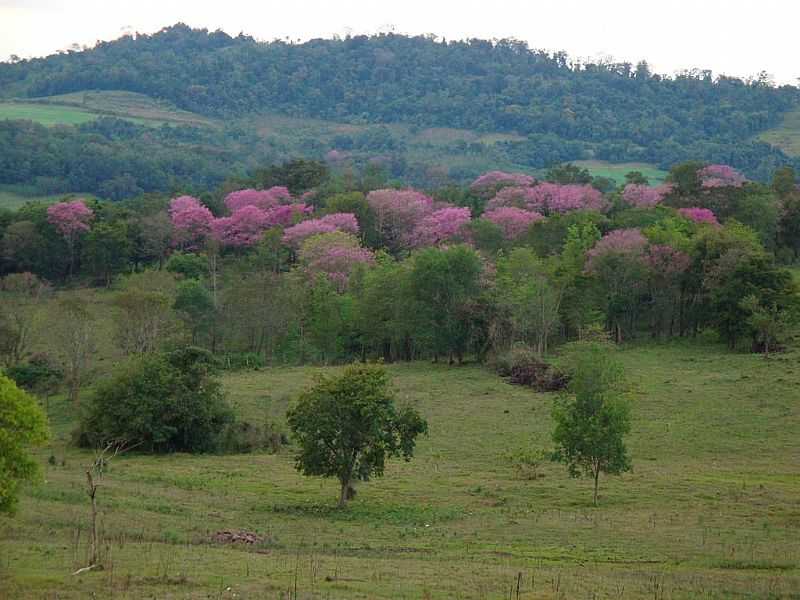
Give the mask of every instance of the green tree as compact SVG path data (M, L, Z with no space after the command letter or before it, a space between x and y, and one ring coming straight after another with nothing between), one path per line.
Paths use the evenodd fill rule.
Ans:
M11 513L15 510L20 482L34 479L38 472L38 464L26 451L26 446L43 444L48 436L46 417L32 396L17 387L13 381L0 373L0 513Z
M225 401L221 384L213 375L213 357L208 351L193 347L187 347L170 352L145 355L125 365L109 380L101 384L81 420L77 439L82 446L95 448L120 440L149 452L204 452L216 449L219 435L225 425L233 420L232 412Z
M631 469L631 463L623 437L630 432L630 409L621 391L623 372L614 355L614 348L607 343L589 342L577 342L567 351L564 365L570 377L567 393L556 401L553 411L555 426L552 436L556 449L555 458L567 465L570 476L575 477L585 475L592 476L594 483L593 503L597 505L600 474L618 475Z
M132 246L128 236L126 223L118 221L113 223L102 223L96 224L83 240L83 267L96 281L108 287L115 275L127 268L132 250Z
M353 486L356 481L366 481L383 475L386 458L401 456L407 461L413 456L417 435L427 432L427 423L412 407L397 408L385 369L378 365L354 365L346 368L341 375L321 376L316 385L305 391L287 414L288 422L300 446L296 459L296 468L305 475L336 477L340 484L339 506L343 508L354 493Z
M460 363L469 342L472 324L467 317L470 305L480 293L481 261L476 252L467 246L459 245L445 249L427 248L414 255L410 277L412 293L420 312L421 325L430 333L434 355L448 355L451 365L455 357Z

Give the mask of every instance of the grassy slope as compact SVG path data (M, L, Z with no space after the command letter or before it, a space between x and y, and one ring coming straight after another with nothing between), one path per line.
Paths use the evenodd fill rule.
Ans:
M606 177L614 180L619 184L623 184L627 173L634 171L638 171L648 178L652 186L663 182L667 175L667 172L646 163L611 163L604 161L592 160L590 161L577 161L573 163L587 169L593 176L602 177Z
M94 120L96 115L86 110L75 107L65 106L49 105L27 102L0 102L0 119L18 119L31 120L49 126L60 124L75 125Z
M765 132L758 136L758 139L778 147L791 156L800 156L800 107L792 111L788 112L784 117L783 122L778 126Z
M800 592L800 513L797 507L800 422L797 353L766 360L756 356L727 353L715 346L678 344L628 348L621 354L634 388L634 432L629 440L636 471L623 477L601 480L602 504L597 510L590 506L590 482L570 480L559 465L547 465L540 481L518 480L501 454L528 443L548 445L550 398L510 386L478 367L451 368L420 363L390 367L401 399L415 404L429 420L431 433L411 463L391 463L385 478L363 485L348 512L335 511L336 482L304 478L295 473L289 449L278 455L123 457L112 466L99 497L112 569L77 577L69 575L84 557L87 508L80 466L90 457L64 445L73 413L61 400L50 403L57 439L38 454L43 461L52 453L66 466L46 466L46 483L26 490L18 518L0 520L0 596L81 598L94 591L100 597L221 598L295 597L348 598L505 598L520 576L520 598L605 598L782 597ZM282 418L289 398L314 378L315 368L286 368L227 375L224 382L239 413L251 419ZM270 539L258 548L225 547L208 543L208 533L227 528L256 530Z

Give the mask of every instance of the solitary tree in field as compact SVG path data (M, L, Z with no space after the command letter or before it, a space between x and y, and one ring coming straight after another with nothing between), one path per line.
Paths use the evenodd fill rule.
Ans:
M566 464L572 477L591 476L594 482L593 503L597 505L600 473L618 475L631 469L631 463L623 437L630 432L630 419L629 406L621 394L622 369L613 356L613 348L606 343L588 342L575 343L568 354L567 367L570 377L567 393L555 404L553 414L555 425L553 439L556 449L555 457Z
M47 428L45 415L32 397L22 390L10 379L0 374L0 513L13 512L17 501L17 493L20 482L34 478L38 471L38 464L27 454L26 445L39 445L47 439Z
M296 458L296 467L302 474L338 478L341 488L339 506L343 508L354 493L353 486L357 480L367 481L374 476L383 476L386 458L401 456L407 461L412 457L417 435L427 432L427 422L410 407L397 409L385 369L376 365L352 365L339 375L321 377L316 385L304 392L288 414L288 422L301 448Z

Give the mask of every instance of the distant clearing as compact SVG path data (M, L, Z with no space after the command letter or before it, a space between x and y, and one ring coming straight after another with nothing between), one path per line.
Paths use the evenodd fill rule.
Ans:
M31 202L38 202L46 204L51 204L68 198L79 197L87 199L93 199L94 195L79 193L65 193L49 195L31 195L20 193L16 186L0 186L0 210L5 209L15 210Z
M62 124L67 125L76 125L97 119L97 115L83 109L65 106L47 105L28 102L1 102L0 107L0 120L8 119L15 120L30 120L46 126L50 126Z
M590 160L592 161L573 161L575 165L585 168L595 177L606 177L614 180L619 184L624 183L626 174L633 171L639 171L650 180L650 184L657 184L663 182L667 174L667 172L647 163L613 163L602 161Z
M758 140L768 143L781 149L787 154L791 156L800 156L800 106L793 111L789 112L785 115L782 123L778 126L772 129L766 131L758 136Z

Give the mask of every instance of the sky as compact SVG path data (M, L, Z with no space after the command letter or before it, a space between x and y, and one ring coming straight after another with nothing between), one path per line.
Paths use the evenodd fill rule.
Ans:
M97 40L111 40L127 32L151 33L176 22L212 30L221 29L233 35L243 32L260 40L287 39L295 40L391 31L406 34L435 34L446 39L479 38L514 38L526 41L532 48L567 51L573 58L611 57L619 61L647 60L653 71L667 75L686 68L711 69L714 73L746 77L765 71L778 83L797 84L800 77L798 22L800 18L800 3L796 0L609 0L405 0L392 3L379 0L298 0L292 1L224 0L0 0L0 61L14 54L24 58L50 54L75 44L92 46Z

